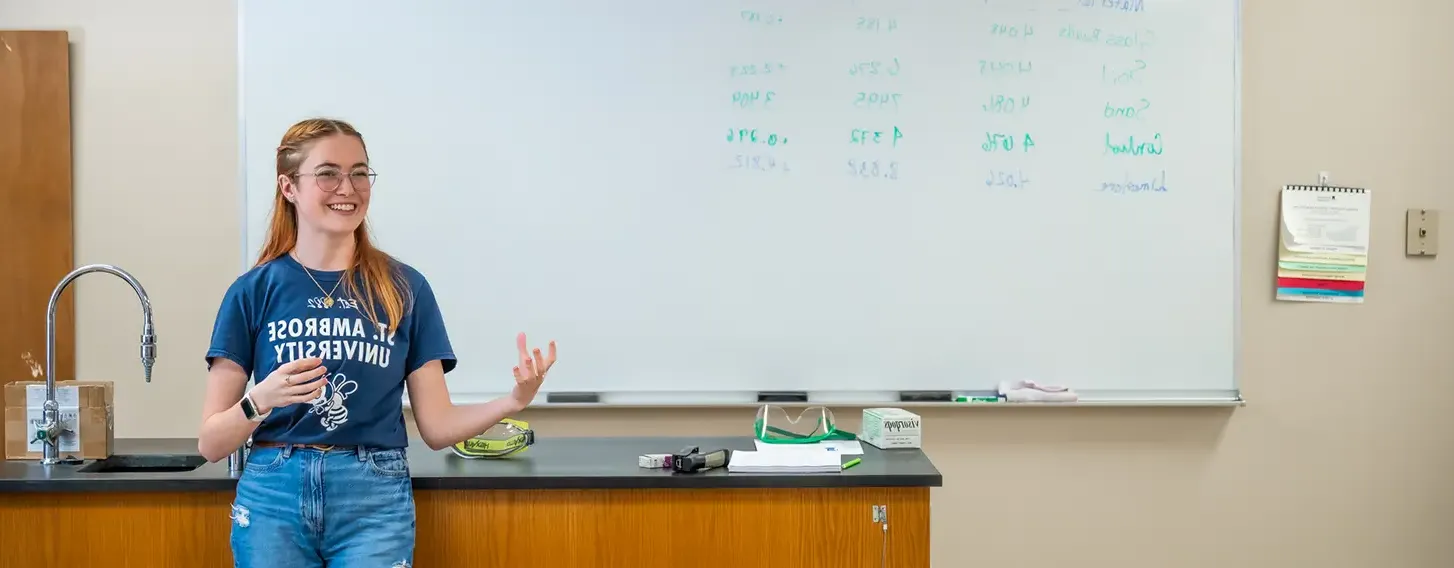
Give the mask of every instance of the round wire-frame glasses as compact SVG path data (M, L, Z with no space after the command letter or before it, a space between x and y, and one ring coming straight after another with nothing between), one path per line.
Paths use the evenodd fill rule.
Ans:
M371 191L378 174L371 168L351 171L347 176L338 171L329 170L305 174L300 172L299 177L309 176L314 177L319 188L328 193L335 193L341 188L345 177L347 178L352 189L356 192Z

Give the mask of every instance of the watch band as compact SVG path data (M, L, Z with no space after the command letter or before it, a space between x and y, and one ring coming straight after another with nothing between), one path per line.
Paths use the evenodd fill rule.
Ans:
M246 418L251 421L259 422L266 418L271 413L271 409L266 413L259 413L256 404L250 397L250 393L246 393L240 403L242 409Z

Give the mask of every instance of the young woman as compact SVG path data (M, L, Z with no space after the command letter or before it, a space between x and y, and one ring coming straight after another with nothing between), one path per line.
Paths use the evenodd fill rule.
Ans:
M556 346L528 351L524 333L516 337L519 356L511 395L480 405L453 405L443 376L457 365L438 304L425 277L372 245L365 220L375 179L362 137L349 123L315 118L291 126L276 151L277 186L268 236L255 267L238 278L224 295L206 355L209 371L199 441L199 452L214 463L232 453L251 436L254 441L232 505L232 549L237 567L383 567L412 565L415 519L401 396L406 385L421 438L437 451L480 433L530 403L556 358Z

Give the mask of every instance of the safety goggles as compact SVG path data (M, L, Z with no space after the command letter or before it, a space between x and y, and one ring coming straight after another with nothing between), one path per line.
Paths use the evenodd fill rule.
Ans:
M817 406L805 408L795 414L782 407L774 405L765 405L759 408L754 426L756 438L766 443L777 444L807 444L820 442L826 440L853 440L857 437L851 432L841 431L836 428L832 412L825 407Z
M528 422L506 418L480 434L450 446L454 454L464 459L495 459L513 456L523 452L535 442L535 435Z

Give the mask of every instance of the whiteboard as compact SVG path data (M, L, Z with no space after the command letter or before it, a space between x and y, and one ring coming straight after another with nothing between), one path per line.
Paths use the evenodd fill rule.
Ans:
M447 377L456 399L469 400L510 391L515 332L560 343L561 359L543 391L594 391L610 403L749 403L762 390L808 391L815 400L880 401L902 390L978 391L1022 379L1072 386L1087 400L1227 399L1237 397L1239 32L1236 0L938 0L532 1L243 0L240 4L240 100L247 261L260 248L274 188L273 150L291 122L317 114L349 120L364 133L378 178L369 219L380 246L425 273L438 295L461 366Z

